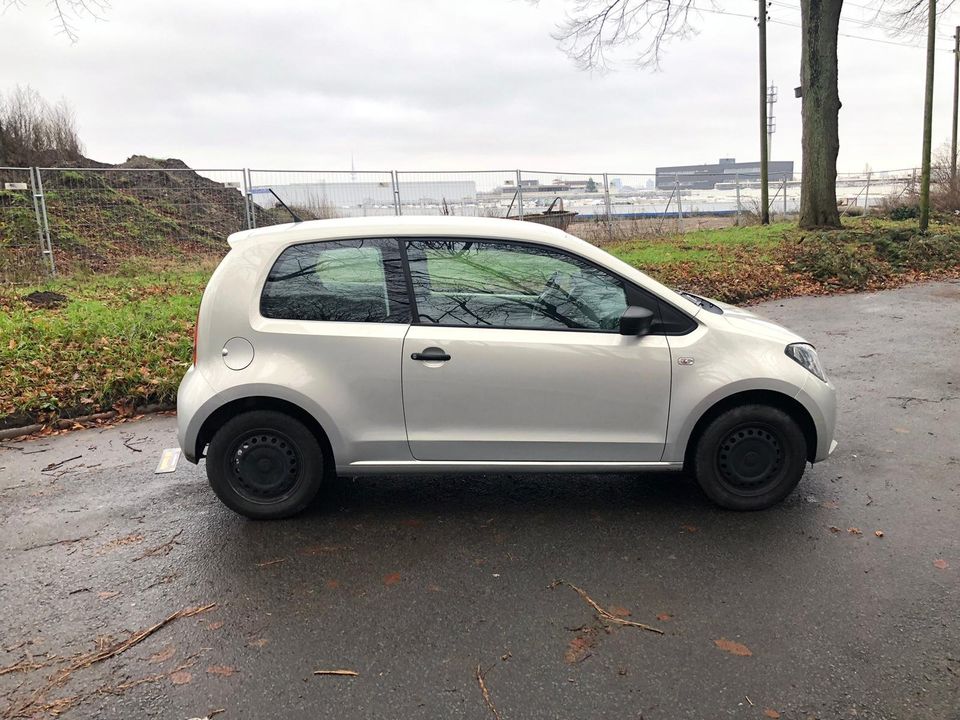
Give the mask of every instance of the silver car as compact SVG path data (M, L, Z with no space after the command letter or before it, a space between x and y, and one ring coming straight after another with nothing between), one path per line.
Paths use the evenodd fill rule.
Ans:
M250 518L282 518L306 509L324 480L338 473L618 472L684 470L693 474L708 497L726 509L765 509L786 497L798 483L807 463L825 460L834 449L835 393L812 346L792 332L745 310L670 289L600 249L556 229L526 222L458 217L315 220L242 232L229 237L230 250L209 281L199 309L193 362L178 389L178 436L184 456L194 464L205 456L208 480L223 504Z

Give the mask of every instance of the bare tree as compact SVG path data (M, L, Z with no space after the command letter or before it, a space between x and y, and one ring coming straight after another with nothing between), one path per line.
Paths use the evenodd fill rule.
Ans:
M52 105L42 98L38 92L29 86L18 86L6 95L0 94L0 165L19 166L29 166L49 162L78 160L82 158L82 148L77 131L75 118L72 110L64 100Z
M110 5L109 0L43 0L44 4L48 7L51 13L51 20L57 29L57 34L62 34L72 43L77 42L79 35L77 27L78 22L87 17L99 20L103 18ZM3 11L24 8L32 0L2 0Z

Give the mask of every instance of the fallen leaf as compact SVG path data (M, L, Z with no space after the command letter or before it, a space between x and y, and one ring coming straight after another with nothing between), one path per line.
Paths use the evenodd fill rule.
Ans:
M120 594L120 591L103 591L97 593L98 598L102 600L107 600L117 596Z
M326 581L325 586L329 589L336 589L340 587L340 582L335 579L331 579Z
M237 668L230 666L212 665L207 668L206 673L223 677L229 677L237 673Z
M438 585L434 584L431 584L427 586L427 590L430 592L441 592L442 588Z
M259 638L249 642L248 645L255 647L262 648L266 646L269 642L269 639L265 638Z
M884 537L884 532L881 530L877 530L873 533L876 537L880 538Z
M940 570L945 570L949 567L949 563L944 559L938 559L933 562L933 566Z
M855 527L852 527L848 528L847 532L853 535L862 535L862 531L859 528Z
M723 638L721 638L714 641L716 647L729 653L737 656L746 657L752 656L752 652L748 647L743 644Z
M401 576L399 572L395 572L384 576L383 581L384 585L388 586L392 586L400 582Z
M669 613L665 612L661 612L656 616L658 621L665 622L672 620L673 616Z
M621 606L613 606L607 609L610 613L610 614L616 617L625 618L631 616L631 612L627 609Z
M192 674L188 671L182 670L174 672L170 676L171 683L175 685L184 685L190 683L192 680Z
M698 532L699 528L696 528L698 527L691 525L687 524L685 525L681 525L681 529L687 532L692 533Z
M821 507L828 509L838 509L840 505L839 501L834 500L832 501L826 501L821 503Z
M570 641L564 655L565 662L569 664L575 664L580 662L590 655L590 650L594 644L594 639L588 635L578 635Z
M766 708L763 712L764 716L773 720L778 720L781 716L779 712L775 710L770 708Z
M14 350L17 346L17 344L15 340L11 338L8 344L8 349L10 350Z
M215 621L208 623L208 630L218 630L222 628L225 622L222 621Z
M838 533L840 532L840 528L836 526L830 526L829 528L830 532L834 533Z
M173 657L176 651L174 645L168 645L160 651L150 656L149 662L154 663L161 663L167 661Z

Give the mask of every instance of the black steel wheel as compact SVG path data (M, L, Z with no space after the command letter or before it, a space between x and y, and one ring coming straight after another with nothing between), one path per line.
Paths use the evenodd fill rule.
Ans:
M255 430L240 436L234 442L228 456L234 485L238 493L251 502L270 503L281 501L296 489L297 484L302 478L302 462L299 450L294 442L282 432L265 428Z
M784 499L798 484L806 465L807 453L806 439L798 423L782 409L765 405L751 404L732 408L720 414L709 423L700 436L693 453L693 470L699 484L707 496L722 507L738 510L756 510L768 508Z
M297 419L277 411L260 410L242 413L230 419L214 434L208 449L206 461L207 476L212 488L222 502L236 512L253 519L277 519L295 515L307 507L318 491L323 478L324 458L320 445L312 432Z
M730 431L719 445L716 455L716 468L718 475L731 492L746 496L755 496L768 490L770 484L777 481L783 460L783 443L776 429L765 424L755 423L746 423Z

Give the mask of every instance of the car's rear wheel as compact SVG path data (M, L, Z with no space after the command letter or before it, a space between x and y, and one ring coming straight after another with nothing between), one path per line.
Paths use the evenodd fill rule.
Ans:
M207 476L212 488L222 502L237 513L253 519L280 519L297 514L306 508L317 494L323 478L324 468L323 452L313 433L299 421L283 413L269 409L242 413L230 419L215 433L209 444L206 462Z
M708 497L722 507L735 510L759 510L768 508L784 499L798 484L806 466L807 448L805 436L798 424L783 410L769 406L752 404L731 408L713 419L701 434L694 453L693 471L699 484Z

